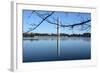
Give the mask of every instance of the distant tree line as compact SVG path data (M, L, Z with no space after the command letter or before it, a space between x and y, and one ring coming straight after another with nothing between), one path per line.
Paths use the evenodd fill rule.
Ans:
M51 33L53 34L43 33L23 33L23 37L28 37L41 36L57 36L57 34ZM73 37L91 37L91 33L87 33L79 34L72 34L60 33L60 36L64 36Z

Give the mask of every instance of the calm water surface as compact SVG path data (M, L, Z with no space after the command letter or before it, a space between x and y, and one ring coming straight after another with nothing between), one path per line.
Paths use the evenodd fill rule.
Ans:
M39 37L41 38L24 38L23 41L23 62L32 62L47 61L52 61L67 60L76 60L91 59L91 43L90 43L91 41L89 37L64 37L60 38L60 47L61 48L57 49L57 39L54 37L45 37L47 38L43 37Z

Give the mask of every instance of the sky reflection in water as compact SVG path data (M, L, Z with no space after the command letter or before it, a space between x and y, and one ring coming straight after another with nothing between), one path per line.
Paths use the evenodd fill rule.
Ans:
M23 41L23 62L32 62L47 61L52 61L67 60L80 60L87 59L91 59L91 45L90 40L91 42L90 38L86 37L82 38L84 37L77 37L79 38L75 37L70 38L66 37L68 38L61 38L60 41L60 55L58 55L57 42L57 40L52 38L46 39L36 39L24 38Z

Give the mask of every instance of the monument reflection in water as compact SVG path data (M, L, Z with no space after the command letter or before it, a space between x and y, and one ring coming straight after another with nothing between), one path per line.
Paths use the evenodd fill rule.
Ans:
M23 32L23 55L23 62L25 63L34 62L51 61L60 61L77 60L87 60L91 59L91 24L91 13L74 12L70 12L50 11L32 10L23 10L22 12Z

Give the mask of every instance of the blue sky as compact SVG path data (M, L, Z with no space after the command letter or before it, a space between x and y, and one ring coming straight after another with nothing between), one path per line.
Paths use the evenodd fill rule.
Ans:
M53 19L55 19L59 18L62 24L67 25L71 25L77 23L81 23L79 22L85 21L89 19L91 19L91 13L87 13L77 12L64 12L56 11L58 12L54 12L53 15L48 18L48 20L52 21L50 22L55 22L55 23L57 22ZM42 19L38 16L37 15L36 13L32 13L33 10L23 10L22 14L23 16L22 15L23 28L23 32L25 32L32 28L34 28ZM45 21L39 26L39 27L32 31L30 32L39 33L56 33L56 27L58 26L49 23ZM82 27L78 26L80 27L75 27L72 32L71 28L60 28L60 32L62 33L66 33L70 34L74 32L74 33L78 33L78 34L82 33L87 32L86 30L82 31L78 30ZM37 13L41 14L52 13L49 11L42 11L36 10L36 12L39 12ZM86 23L90 25L91 25L90 21L89 23ZM34 24L35 26L31 26ZM45 14L44 17L46 16Z

